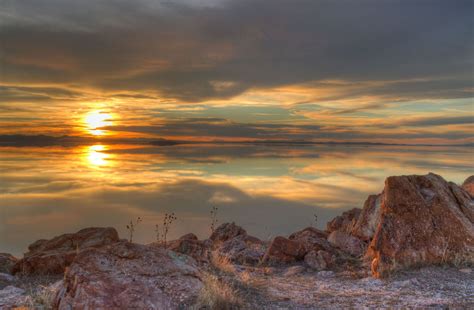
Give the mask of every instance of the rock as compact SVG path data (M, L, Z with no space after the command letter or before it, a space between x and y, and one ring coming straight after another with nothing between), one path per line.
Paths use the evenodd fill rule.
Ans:
M211 234L210 238L213 242L217 243L224 242L237 236L241 235L245 235L247 234L245 230L239 226L235 225L235 223L225 223L216 228L216 230Z
M193 234L189 234L184 236L177 240L171 241L166 245L167 248L173 251L191 256L196 260L200 262L209 262L209 246L207 246L205 242L195 239L188 236Z
M469 177L463 182L462 187L465 191L469 193L472 199L473 198L474 200L474 175L473 175Z
M117 232L114 228L85 228L76 233L61 235L49 240L38 240L29 246L29 252L13 266L12 273L37 274L62 274L67 266L69 266L79 252L85 249L93 247L99 247L117 242L119 240Z
M331 278L335 276L334 272L332 271L319 271L317 274L318 277L325 278Z
M332 247L327 240L327 233L312 227L308 227L300 231L294 233L289 236L289 239L301 243L304 247L306 252L314 250L319 250L332 251Z
M19 307L26 303L27 299L27 297L25 294L25 290L22 289L14 286L8 286L1 290L0 291L0 309L13 309L17 307Z
M311 251L305 255L304 260L307 265L313 269L319 271L327 269L332 265L334 264L335 260L334 256L331 254L325 251L319 250L320 251L314 250Z
M357 221L354 225L350 233L355 236L362 240L367 241L371 240L379 223L380 218L380 214L382 194L377 195L370 195L365 202L364 207L359 216Z
M187 256L182 256L163 248L136 244L125 242L120 242L100 248L90 248L79 253L73 263L66 271L63 284L55 300L55 306L59 309L181 309L192 307L203 285L200 279L200 274L193 259Z
M234 263L242 265L251 265L251 266L259 264L265 254L266 248L265 243L255 237L247 235L239 235L235 237L226 241L218 248L217 252L220 257L225 257Z
M18 259L11 255L12 254L4 253L0 253L0 272L3 273L11 273L13 266L17 263Z
M376 277L384 277L396 270L413 266L447 263L463 261L467 263L474 263L474 204L468 193L456 184L446 182L441 176L432 173L422 176L417 175L392 177L387 178L381 200L378 224L366 255L372 262L372 274Z
M342 231L333 231L328 237L328 242L334 246L339 248L343 251L353 256L359 256L363 255L367 248L367 244L355 237L349 234Z
M296 241L290 240L281 236L276 236L273 240L267 250L263 259L263 262L271 264L284 264L294 262L303 258L306 253L305 247L301 243Z
M350 210L345 212L341 215L334 218L334 219L327 223L327 227L326 229L328 233L338 230L348 233L352 233L351 232L354 226L357 221L362 210L362 209L358 208L354 208Z

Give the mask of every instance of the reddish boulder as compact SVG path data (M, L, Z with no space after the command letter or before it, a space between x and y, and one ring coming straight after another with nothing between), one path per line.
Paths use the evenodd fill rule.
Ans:
M462 187L465 191L469 193L472 199L473 198L474 200L474 175L473 175L469 177L463 182Z
M289 236L289 239L301 243L304 247L306 252L314 250L318 250L331 251L333 250L331 244L327 240L328 234L325 232L312 227L308 227L300 231L294 233Z
M341 215L334 218L334 219L327 223L327 227L326 229L328 233L338 230L348 233L350 233L352 230L354 226L357 221L362 210L359 208L354 208L350 210L345 212Z
M37 274L62 274L66 267L70 265L78 253L84 249L94 247L99 247L117 242L119 239L117 232L114 228L85 228L76 233L61 235L49 240L39 240L35 242L28 247L29 251L12 268L12 273Z
M294 262L303 258L306 253L304 245L299 242L279 236L275 237L269 246L263 258L263 262L270 264L282 264Z
M468 193L456 184L447 182L440 176L431 173L423 176L416 175L391 177L387 178L384 190L380 197L380 209L377 222L379 223L376 228L366 256L372 261L372 272L375 277L382 277L388 275L391 271L417 265L445 263L463 261L474 264L474 204Z
M217 243L224 242L240 235L245 235L247 234L245 230L239 226L238 226L234 223L225 223L216 228L216 230L211 234L210 238L213 242Z
M11 273L13 266L17 263L18 259L11 255L12 254L4 253L0 253L0 273Z
M367 248L367 244L359 239L349 234L342 231L333 231L328 237L328 242L332 245L353 256L359 256L363 255Z
M62 286L55 299L54 306L60 309L182 309L192 307L203 285L200 279L200 274L193 259L186 256L182 256L162 248L123 242L114 244L100 248L90 248L79 253L71 266L67 269Z

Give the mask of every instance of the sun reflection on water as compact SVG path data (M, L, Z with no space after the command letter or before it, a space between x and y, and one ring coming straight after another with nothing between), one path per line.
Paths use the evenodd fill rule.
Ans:
M107 149L107 147L103 145L91 145L93 146L88 146L86 151L87 157L87 161L90 166L96 167L109 166L110 164L110 154L104 153Z

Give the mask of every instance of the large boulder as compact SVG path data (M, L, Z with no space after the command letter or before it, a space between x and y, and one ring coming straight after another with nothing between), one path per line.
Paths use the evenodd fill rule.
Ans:
M239 226L234 223L226 223L219 225L211 235L210 238L213 242L217 244L221 243L238 236L241 235L245 235L247 234L245 230Z
M299 242L292 240L286 238L281 236L276 236L273 240L269 246L262 261L268 264L285 264L294 262L300 260L302 260L307 252L303 244Z
M13 256L13 255L6 253L0 253L0 273L11 273L13 266L17 263L18 259Z
M59 309L185 309L191 307L195 302L203 286L195 261L190 257L177 254L164 248L135 244L127 242L121 242L100 248L90 248L79 253L71 266L67 269L62 286L54 301L55 306Z
M113 228L97 228L93 227L80 230L76 233L66 234L55 237L49 240L39 240L35 242L28 247L29 251L12 268L12 273L35 274L62 274L67 266L69 266L79 252L85 249L99 247L117 242L119 239L117 231Z
M372 261L372 274L377 277L384 277L394 270L418 265L463 262L474 263L474 203L470 196L465 190L453 183L445 181L441 176L431 173L423 176L415 175L390 177L386 179L384 191L380 196L380 206L375 209L366 205L377 213L376 226L366 257Z
M353 256L362 256L365 252L367 248L367 244L361 240L345 232L336 230L331 233L328 237L328 242L332 245Z
M327 223L327 227L326 230L329 234L330 233L337 230L343 231L347 233L350 233L355 225L357 221L362 210L362 209L358 208L354 208L352 209L342 213L343 214L334 218L334 219Z
M465 180L462 185L462 188L470 194L471 198L473 198L474 200L474 175L472 175Z

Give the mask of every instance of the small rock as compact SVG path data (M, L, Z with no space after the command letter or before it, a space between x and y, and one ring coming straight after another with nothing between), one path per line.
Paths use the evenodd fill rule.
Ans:
M306 253L304 246L300 243L280 236L274 238L267 250L263 259L263 262L271 264L284 264L294 262L303 258Z
M18 259L13 256L13 255L6 253L0 253L0 272L5 273L11 273L12 269L12 268L18 260Z
M366 244L359 239L344 232L340 231L333 231L328 237L329 243L339 248L343 251L348 253L354 256L361 256L365 252L366 248Z
M311 251L305 255L304 260L307 265L313 269L318 270L324 270L328 268L333 262L334 260L333 256L329 253L325 251L320 250L318 251L315 250Z
M323 278L331 278L335 276L335 273L332 271L319 271L318 273L317 271L317 276Z
M239 226L238 226L234 223L224 223L215 229L215 231L211 234L210 239L214 242L224 242L237 236L241 235L245 235L247 234L245 230Z

